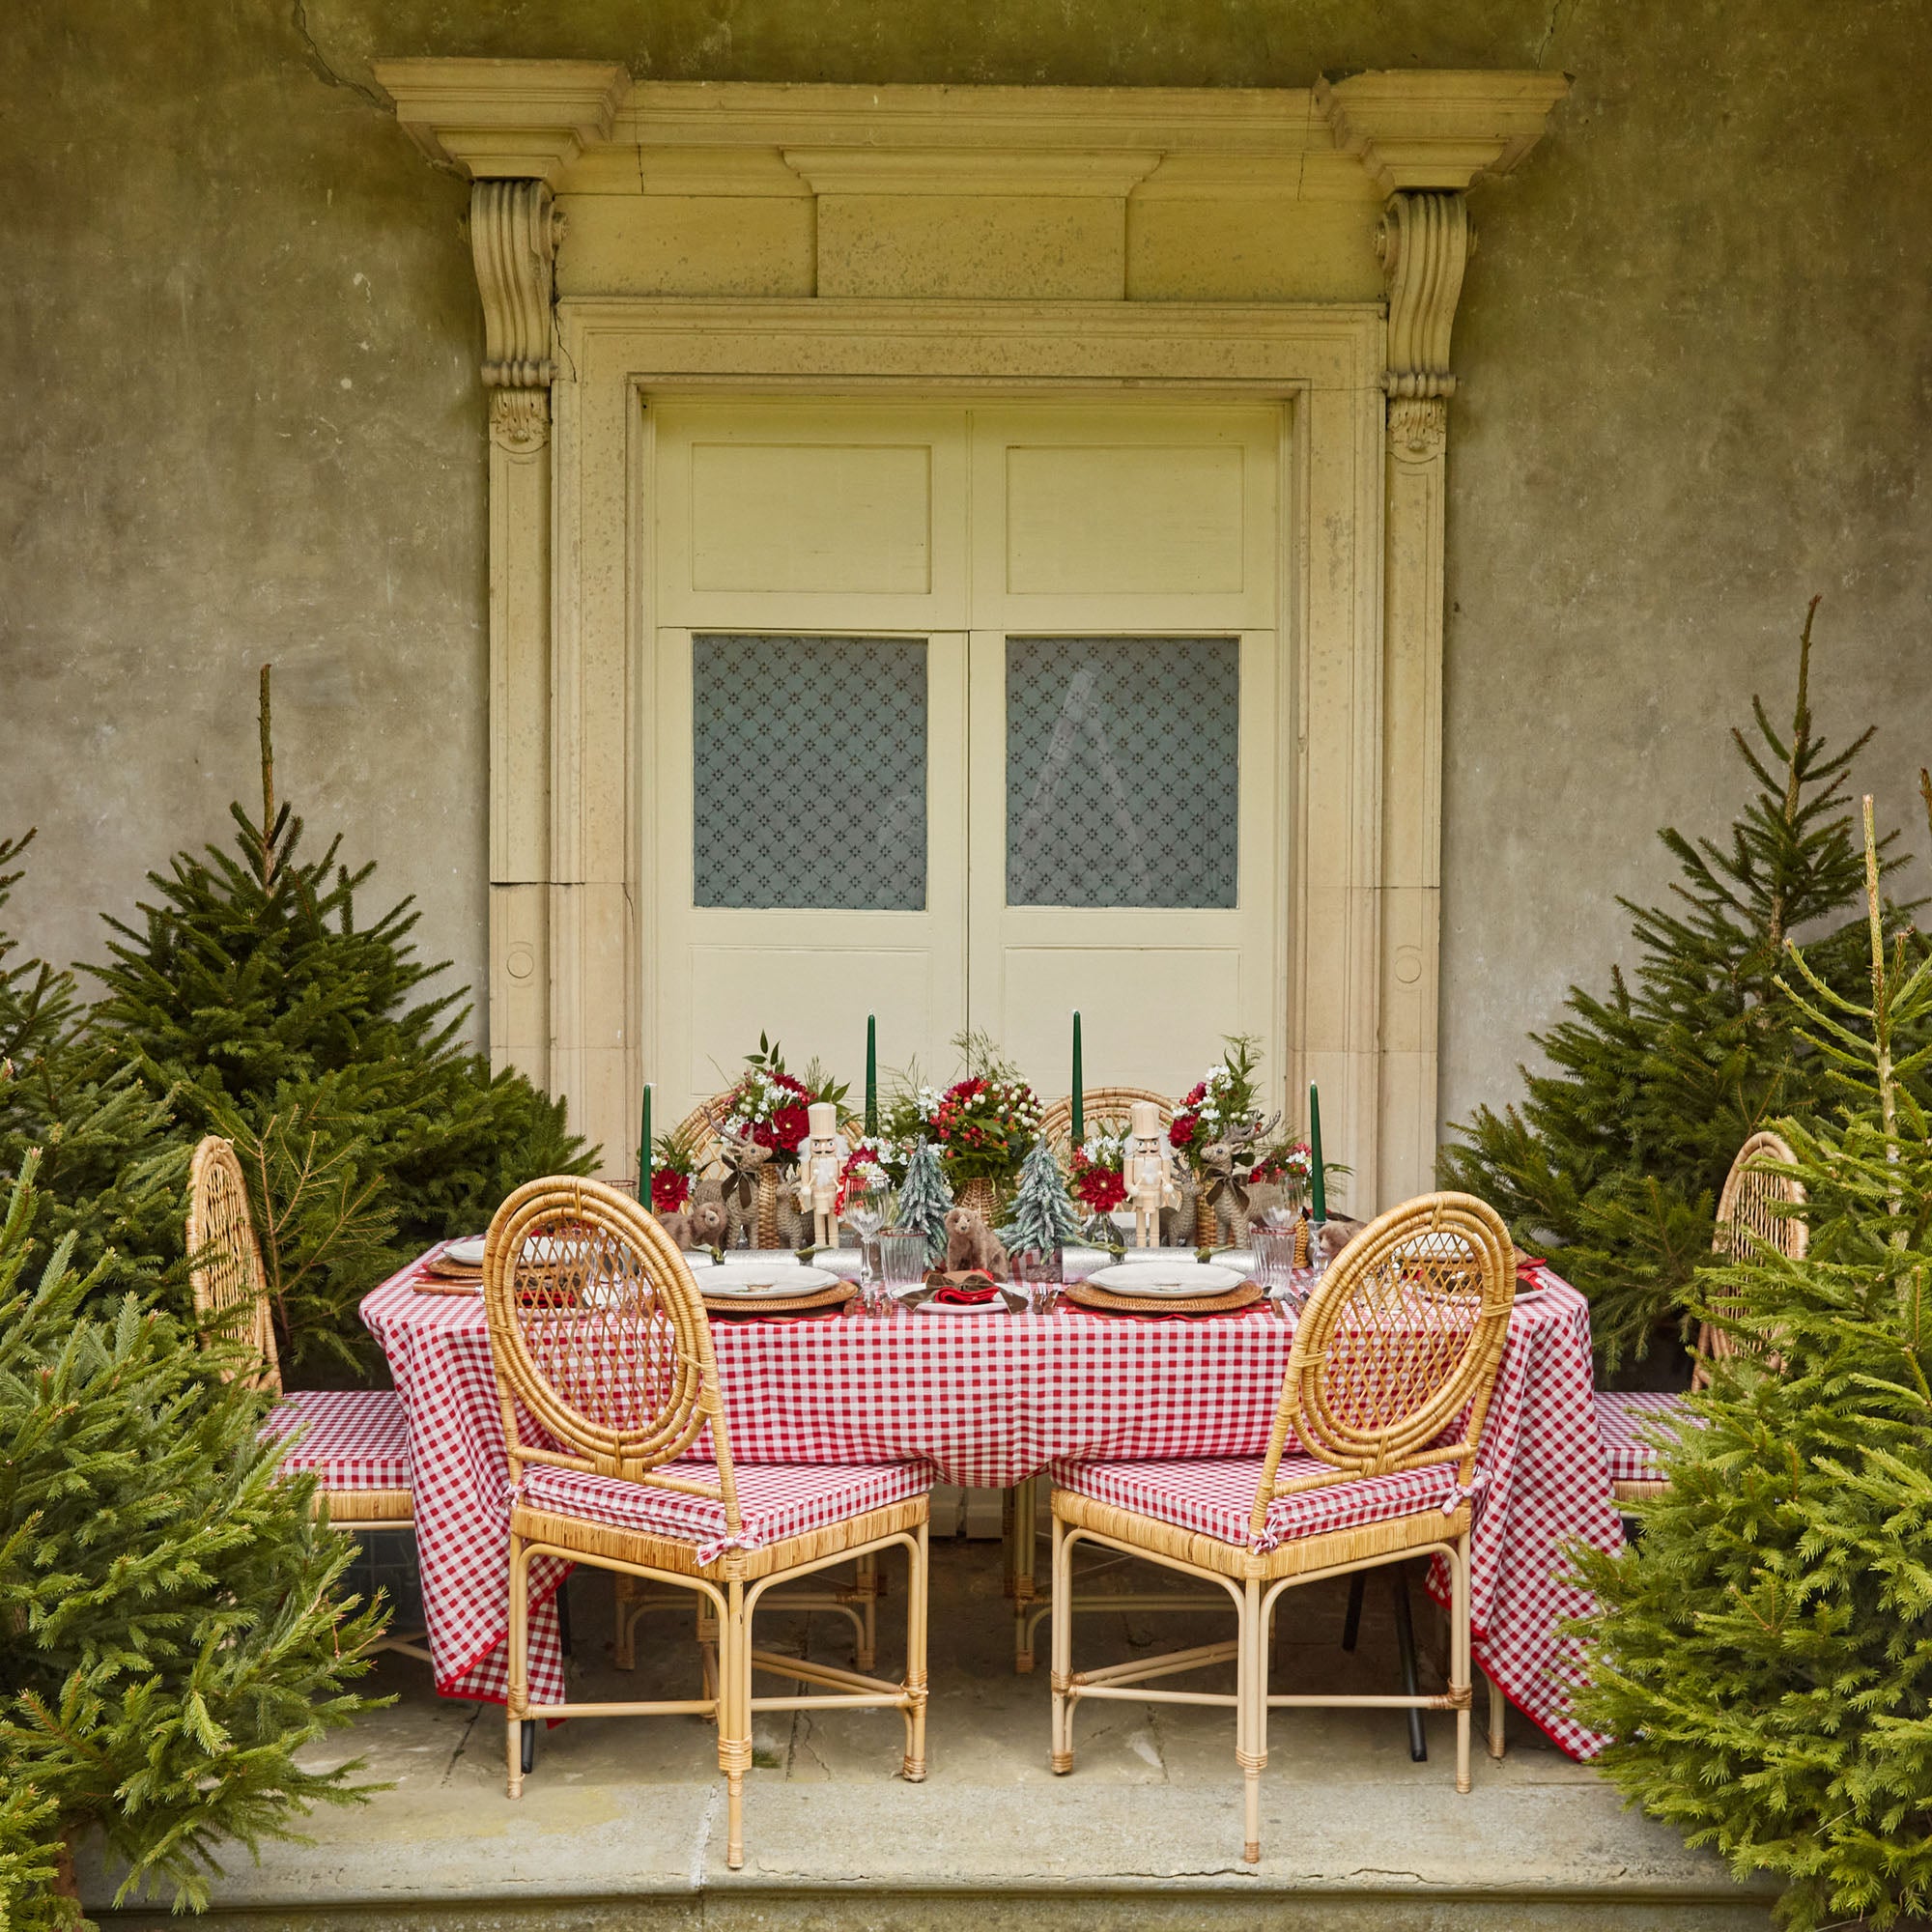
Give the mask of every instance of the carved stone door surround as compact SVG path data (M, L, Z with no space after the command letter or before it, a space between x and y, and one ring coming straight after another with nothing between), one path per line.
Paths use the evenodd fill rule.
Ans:
M613 1173L635 1171L649 880L640 825L644 746L640 639L650 619L650 400L670 393L1239 396L1283 402L1283 611L1289 614L1290 1090L1320 1080L1328 1151L1353 1166L1350 1204L1359 1213L1429 1185L1435 1145L1444 473L1451 333L1469 246L1468 187L1520 162L1569 83L1539 72L1364 73L1304 91L878 88L641 83L595 63L395 59L376 69L412 138L471 178L470 234L485 327L490 448L490 1034L493 1056L562 1094Z

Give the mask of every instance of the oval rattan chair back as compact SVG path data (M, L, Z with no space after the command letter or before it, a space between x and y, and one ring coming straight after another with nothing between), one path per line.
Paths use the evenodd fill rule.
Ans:
M1130 1123L1130 1109L1135 1102L1150 1101L1157 1106L1163 1130L1171 1124L1175 1109L1173 1099L1151 1090L1122 1086L1083 1090L1083 1126L1089 1133L1100 1124L1124 1134ZM1038 1134L1047 1141L1065 1166L1071 1156L1071 1094L1049 1103L1042 1111Z
M526 1462L540 1462L637 1482L661 1481L723 1500L730 1530L740 1527L708 1321L699 1293L680 1251L634 1199L595 1180L556 1176L526 1182L499 1206L486 1236L483 1289L493 1356L504 1404L505 1435L514 1482ZM719 1472L716 1484L653 1475L692 1448L708 1424Z
M1274 1495L1349 1478L1460 1461L1466 1485L1506 1334L1516 1283L1511 1236L1495 1210L1468 1194L1439 1193L1418 1198L1380 1216L1348 1246L1318 1285L1298 1321L1254 1518L1258 1535ZM1338 1473L1277 1481L1278 1463L1291 1437L1302 1454L1328 1464Z
M1746 1253L1753 1243L1776 1249L1794 1261L1804 1260L1808 1245L1808 1227L1804 1214L1808 1203L1804 1187L1796 1178L1772 1171L1773 1165L1794 1166L1795 1154L1783 1138L1767 1130L1750 1135L1732 1163L1719 1197L1713 1248L1716 1255L1725 1257ZM1708 1321L1699 1325L1691 1387L1699 1391L1710 1384L1710 1362L1755 1350L1730 1326ZM1737 1297L1719 1297L1712 1305L1721 1313L1740 1314L1743 1306ZM1766 1356L1767 1366L1776 1369L1776 1357Z
M278 1397L282 1392L277 1351L261 1251L253 1226L243 1173L231 1142L211 1134L198 1143L191 1159L185 1236L194 1309L202 1320L222 1319L223 1332L252 1352L261 1366L246 1376L251 1384Z

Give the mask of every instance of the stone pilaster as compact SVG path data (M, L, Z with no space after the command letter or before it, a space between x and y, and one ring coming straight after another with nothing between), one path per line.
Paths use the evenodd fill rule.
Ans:
M1384 544L1382 914L1379 922L1380 1063L1378 1193L1383 1207L1433 1186L1437 1077L1443 588L1447 407L1457 383L1450 367L1451 332L1472 238L1463 192L1408 189L1390 196L1378 240L1388 291Z

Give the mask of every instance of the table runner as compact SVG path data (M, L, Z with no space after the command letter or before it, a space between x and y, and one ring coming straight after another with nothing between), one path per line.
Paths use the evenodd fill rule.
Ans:
M991 1313L715 1321L711 1328L733 1458L740 1463L927 1461L939 1481L1008 1487L1058 1458L1227 1458L1264 1452L1292 1344L1293 1324L1265 1304L1227 1317L1152 1321L1063 1308L1049 1315ZM1577 1643L1557 1634L1562 1619L1590 1612L1591 1599L1562 1581L1564 1545L1573 1538L1614 1550L1622 1534L1594 1417L1587 1303L1554 1273L1531 1269L1520 1292L1480 1451L1472 1552L1474 1658L1526 1715L1572 1757L1591 1757L1605 1742L1568 1717L1563 1687L1577 1675ZM412 1284L437 1248L365 1296L360 1312L385 1351L409 1418L421 1586L440 1692L501 1702L506 1679L508 1494L500 1408L480 1295L419 1294ZM553 1595L567 1566L543 1558L531 1564L531 1698L561 1702L564 1692Z

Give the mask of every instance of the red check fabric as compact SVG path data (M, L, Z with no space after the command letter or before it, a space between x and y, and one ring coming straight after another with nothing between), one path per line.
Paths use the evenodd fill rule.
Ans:
M872 1465L745 1465L732 1461L742 1527L735 1536L727 1530L723 1504L688 1493L541 1464L526 1466L521 1495L527 1507L579 1517L619 1528L696 1541L699 1562L710 1562L728 1548L756 1549L925 1492L932 1482L927 1464L908 1462ZM716 1481L716 1464L681 1461L670 1472L699 1482Z
M1674 1429L1689 1417L1683 1395L1664 1392L1597 1390L1595 1398L1599 1435L1605 1454L1608 1478L1612 1482L1659 1481L1662 1476L1658 1448L1650 1438L1662 1428Z
M742 1465L924 1463L938 1481L1005 1488L1054 1463L1244 1460L1264 1455L1293 1341L1293 1322L1264 1303L1233 1316L1193 1321L1114 1320L1083 1312L824 1318L718 1321L712 1331L734 1463ZM1590 1614L1591 1599L1565 1582L1564 1548L1574 1538L1613 1551L1622 1536L1596 1427L1586 1302L1547 1269L1524 1278L1480 1448L1472 1551L1475 1657L1520 1708L1573 1756L1589 1757L1605 1743L1567 1715L1566 1690L1577 1674L1577 1641L1558 1634L1563 1619ZM418 1294L412 1284L417 1263L364 1297L362 1316L383 1346L410 1418L419 1566L439 1688L452 1696L502 1699L505 1662L509 1492L500 1410L480 1295ZM563 1685L551 1598L564 1567L542 1557L532 1563L531 1695L560 1702Z
M266 1439L290 1441L281 1465L290 1472L316 1472L325 1491L358 1492L409 1489L412 1481L405 1409L394 1390L377 1391L298 1391L284 1395L271 1409L260 1432Z
M1432 1510L1460 1501L1456 1467L1452 1464L1334 1483L1273 1499L1261 1538L1252 1533L1252 1511L1264 1459L1257 1458L1145 1463L1086 1463L1058 1461L1049 1467L1056 1485L1106 1504L1148 1516L1179 1528L1264 1553L1293 1540ZM1336 1473L1313 1458L1284 1456L1278 1472L1281 1481Z

